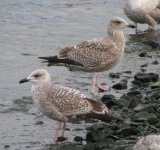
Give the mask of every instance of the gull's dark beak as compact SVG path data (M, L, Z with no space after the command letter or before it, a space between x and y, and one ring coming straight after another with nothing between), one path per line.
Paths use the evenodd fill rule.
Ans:
M128 24L130 25L127 25L127 27L134 28L136 28L136 26L132 24Z
M19 84L24 83L29 81L29 79L25 78L23 80L22 78L19 82Z

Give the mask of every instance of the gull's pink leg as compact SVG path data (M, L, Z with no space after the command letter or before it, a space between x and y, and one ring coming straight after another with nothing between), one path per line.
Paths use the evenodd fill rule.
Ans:
M95 92L95 88L96 84L97 73L94 73L93 79L92 82L92 93L94 96Z
M61 128L61 122L59 122L56 129L55 129L54 142L56 145L58 142L57 138L58 136L59 131Z
M109 86L100 84L99 77L100 73L95 73L97 74L96 77L96 82L98 87L103 91L109 91Z
M64 135L66 128L66 122L64 122L62 130L62 137L64 137Z

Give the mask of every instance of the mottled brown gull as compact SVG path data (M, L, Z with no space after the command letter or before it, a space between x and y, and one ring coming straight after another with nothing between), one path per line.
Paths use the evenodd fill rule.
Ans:
M124 11L128 18L129 18L135 23L136 27L136 33L138 32L137 25L137 23L144 24L148 24L149 26L148 30L154 30L156 29L156 25L160 23L160 0L128 0L126 4L125 3Z
M137 143L134 145L133 150L160 150L160 135L149 135L145 136L139 139Z
M62 133L62 137L64 134L66 124L64 123L71 121L77 117L79 117L83 115L83 118L95 118L101 120L105 122L109 122L115 120L115 121L119 121L120 119L108 113L108 109L102 102L93 100L89 98L84 94L79 91L76 90L68 87L60 86L56 86L51 83L49 74L46 70L42 69L38 69L34 71L29 75L29 76L19 81L21 82L18 83L31 82L32 86L31 90L34 101L38 106L40 111L49 118L60 122L59 126L56 130L55 136L54 138L55 142L57 141L58 131L61 127L61 122L64 122Z
M100 84L99 79L100 72L102 72L110 69L120 62L121 59L123 55L125 47L125 39L124 35L123 30L126 27L135 28L135 26L127 23L124 19L117 17L113 17L109 22L107 26L108 32L108 36L103 38L99 38L91 40L85 41L75 46L67 47L64 48L60 50L58 55L57 56L45 57L39 57L39 58L47 60L47 62L51 63L54 65L64 65L68 67L73 68L72 67L82 71L89 72L94 72L94 75L92 85L92 93L95 93L95 88L96 84L101 90L108 91L108 87Z

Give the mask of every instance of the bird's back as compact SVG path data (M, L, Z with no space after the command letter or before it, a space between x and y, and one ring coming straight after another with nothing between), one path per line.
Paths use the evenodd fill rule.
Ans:
M85 114L93 112L98 113L106 113L104 112L109 110L108 109L105 105L100 102L95 101L88 98L82 93L78 91L71 88L60 86L62 87L52 85L50 84L43 84L34 88L33 88L32 92L34 100L38 104L40 111L46 115L48 117L55 120L62 120L65 118L73 116Z

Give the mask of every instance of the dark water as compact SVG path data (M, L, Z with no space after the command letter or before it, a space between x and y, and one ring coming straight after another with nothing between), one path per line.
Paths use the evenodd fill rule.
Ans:
M61 0L45 0L41 1L37 0L7 0L3 1L1 0L0 9L0 67L0 118L0 149L3 149L5 145L9 145L11 150L18 149L31 149L35 150L43 149L48 144L52 143L53 141L54 128L56 123L44 117L38 117L40 113L30 100L23 101L23 96L30 96L30 84L19 85L18 83L20 79L28 75L33 69L42 68L46 69L51 73L54 83L70 86L88 93L88 88L90 91L90 80L93 75L81 72L69 72L65 67L51 67L49 68L39 60L36 58L39 56L47 56L56 54L59 48L85 40L106 35L106 22L113 16L120 16L128 20L123 13L124 0L71 0L67 1ZM143 44L128 35L134 33L134 31L129 29L125 29L127 44L126 52L122 64L110 71L115 72L120 72L130 70L133 72L132 77L135 72L139 70L141 64L148 62L149 63L158 58L139 58L138 53L142 50L150 50L150 46ZM66 135L69 139L68 141L73 141L73 137L77 135L85 136L85 128L89 124L71 125L72 132L67 132ZM113 85L113 81L108 76L108 71L102 74L102 81L106 82L110 85ZM148 67L148 71L160 72L157 66ZM120 92L112 90L111 93L118 94L125 92L124 90ZM36 125L36 121L43 121L44 124L40 125ZM73 129L77 128L83 129L79 131ZM141 25L141 29L146 26ZM159 50L154 49L153 54L154 52ZM158 38L154 39L159 42Z

